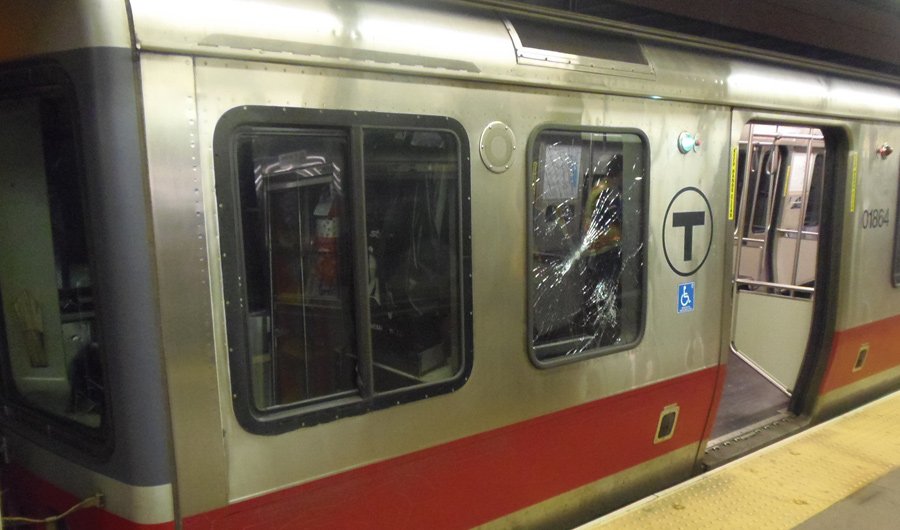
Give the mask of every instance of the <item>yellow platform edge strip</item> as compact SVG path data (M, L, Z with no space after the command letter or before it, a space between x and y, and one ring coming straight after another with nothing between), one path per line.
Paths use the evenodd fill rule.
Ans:
M810 518L900 466L900 392L897 392L704 474L582 526L577 530L720 528L738 529L791 528Z

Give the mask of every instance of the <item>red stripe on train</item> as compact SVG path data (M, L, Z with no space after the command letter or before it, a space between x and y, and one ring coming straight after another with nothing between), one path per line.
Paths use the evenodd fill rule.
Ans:
M835 333L832 351L824 379L819 392L821 396L836 389L856 382L900 365L900 315ZM855 372L853 370L862 344L869 344L868 355L862 368Z
M360 468L185 519L184 530L306 528L466 528L481 524L608 476L701 440L716 382L718 366L650 386ZM682 407L673 439L654 446L653 441L661 409L674 402ZM312 455L296 454L284 458L316 458Z
M184 523L185 530L288 528L399 527L458 528L476 526L706 438L704 431L711 395L719 398L724 377L717 379L718 366L678 378L371 465L188 518ZM830 359L820 391L820 396L900 365L900 315L835 333ZM3 478L15 497L41 501L26 507L58 513L78 501L74 497L12 465ZM140 525L101 510L89 509L68 517L70 528L171 529L174 524ZM659 414L665 405L676 402L682 407L675 437L661 445L651 443ZM853 371L861 345L868 344L870 350L864 367Z
M187 530L322 528L466 528L479 525L699 441L703 433L717 379L718 366L660 383L395 458L187 518L182 527ZM13 488L14 496L32 505L19 504L23 512L42 516L61 512L79 500L17 466L9 467L4 486ZM71 529L169 530L175 523L144 525L129 521L105 511L92 508L75 513L66 519ZM660 411L671 402L681 406L677 429L672 439L654 446L653 441ZM311 458L316 456L299 454L285 457Z

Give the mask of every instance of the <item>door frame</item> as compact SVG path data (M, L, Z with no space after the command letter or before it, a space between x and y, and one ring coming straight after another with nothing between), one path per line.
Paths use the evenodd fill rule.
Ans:
M822 202L817 257L813 314L809 337L794 390L789 402L789 412L799 416L807 416L812 413L818 396L818 391L827 368L836 325L844 225L849 209L848 199L850 180L848 172L850 157L854 155L851 139L854 127L849 121L801 115L733 108L732 115L730 143L731 171L729 177L729 197L724 234L726 250L723 284L723 314L730 317L722 319L720 354L720 366L727 365L732 342L733 313L735 308L734 287L735 264L734 237L737 220L735 209L737 179L744 177L737 172L739 143L744 126L751 122L816 127L821 130L825 138L827 158L822 193L832 200ZM719 393L725 388L722 380Z

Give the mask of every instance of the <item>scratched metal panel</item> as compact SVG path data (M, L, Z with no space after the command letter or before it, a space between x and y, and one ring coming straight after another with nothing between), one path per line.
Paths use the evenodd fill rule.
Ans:
M227 475L218 400L219 396L213 344L204 213L204 194L201 188L194 88L193 60L185 57L144 54L141 59L148 169L156 247L156 261L164 354L168 381L176 470L177 507L182 517L223 506L227 497Z
M859 137L853 149L858 155L856 201L853 213L847 209L846 225L851 241L847 262L846 294L847 306L842 323L844 328L850 328L900 314L900 289L893 287L892 278L895 227L896 227L898 185L900 181L900 156L896 153L884 159L875 152L884 142L896 149L900 146L900 127L883 124L862 124L859 129Z
M466 129L472 149L473 298L475 367L468 383L454 393L270 437L253 436L240 428L232 412L224 319L214 318L220 401L227 448L229 499L236 500L372 462L538 416L718 364L725 250L724 226L728 179L730 110L721 107L540 90L511 90L501 86L474 89L465 82L422 82L417 78L213 59L196 60L200 169L204 194L214 191L213 131L221 115L237 105L262 105L440 115L457 119ZM558 125L639 128L648 135L651 150L649 232L647 259L649 293L646 333L636 349L545 370L537 370L528 359L526 319L527 258L525 140L536 127L550 123ZM714 227L708 260L690 280L696 282L695 310L684 314L676 313L678 287L685 279L672 271L662 252L662 229L669 202L680 190L691 185L703 191L711 204ZM495 120L508 124L520 140L509 170L495 175L481 163L477 141L486 125ZM221 315L224 303L218 264L217 225L210 210L207 224L214 314ZM683 156L676 147L677 133L683 130L696 132L704 141L701 151ZM284 458L299 451L316 458Z
M226 0L217 2L214 10L205 2L170 0L132 1L137 39L142 49L181 52L204 55L251 58L290 63L331 64L361 68L411 72L428 70L439 75L476 76L486 69L497 71L516 63L510 36L498 18L461 14L450 15L439 9L383 2L312 0L291 2L277 1Z
M468 11L456 8L357 1L336 2L317 0L301 2L233 0L218 2L212 11L205 2L178 0L134 0L132 4L137 42L141 49L191 54L389 72L401 72L471 80L508 82L520 85L550 87L686 101L880 120L900 121L900 90L816 72L744 59L706 49L694 50L645 38L640 42L654 72L652 79L590 73L517 63L512 40L500 17L489 11Z
M648 44L644 47L657 68L657 88L663 97L697 99L740 107L775 110L790 113L800 112L854 118L900 121L900 90L820 73L723 56L693 53L685 49Z

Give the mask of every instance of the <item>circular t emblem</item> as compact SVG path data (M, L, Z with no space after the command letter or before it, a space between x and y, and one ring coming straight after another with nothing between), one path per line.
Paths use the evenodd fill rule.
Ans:
M696 187L686 187L677 192L670 202L666 211L662 232L664 254L671 269L680 276L690 276L697 272L704 264L710 251L713 235L713 221L711 207L705 195Z

